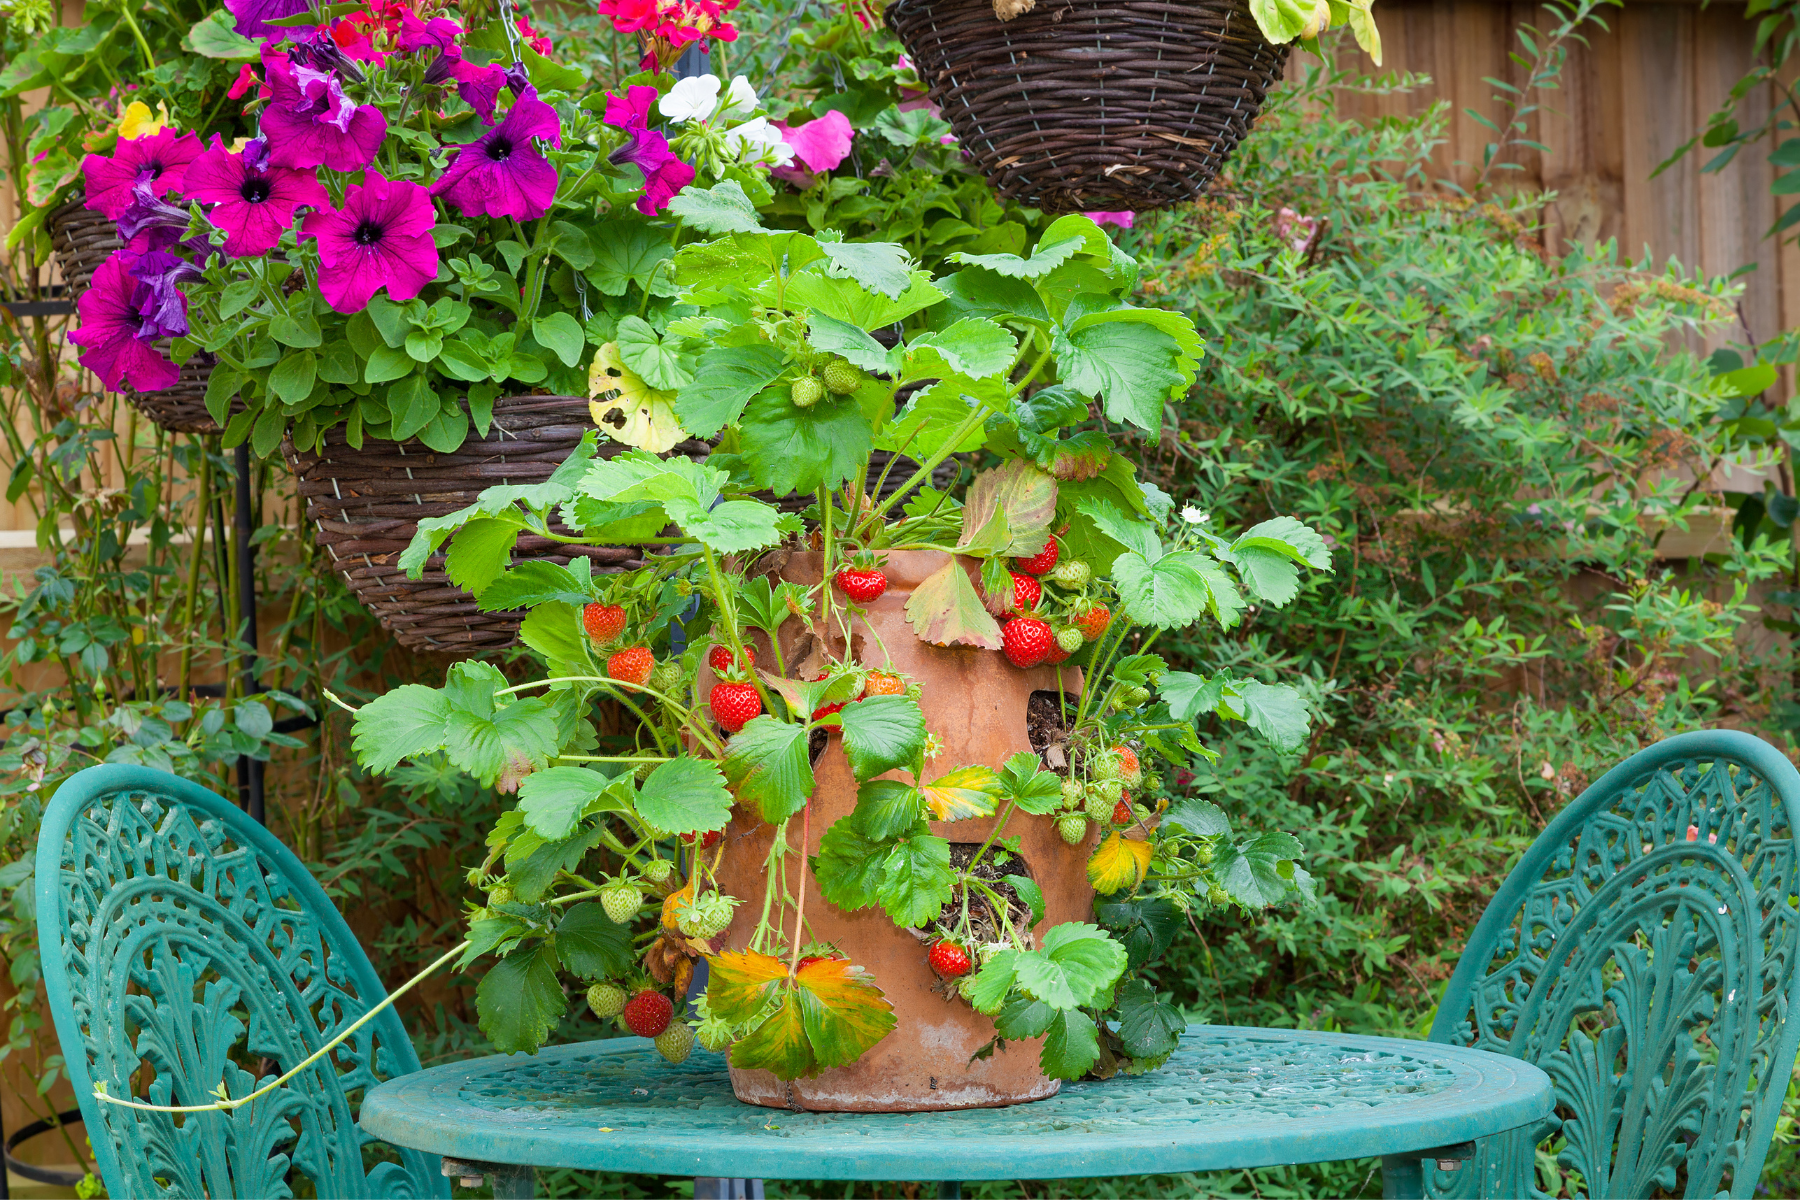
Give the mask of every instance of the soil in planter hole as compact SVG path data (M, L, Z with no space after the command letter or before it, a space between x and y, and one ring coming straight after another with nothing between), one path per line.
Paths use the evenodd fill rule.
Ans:
M1061 702L1064 695L1070 703L1078 702L1079 696L1049 690L1035 690L1029 697L1027 709L1027 733L1030 744L1049 770L1066 775L1070 765L1071 753L1067 742L1068 728L1063 715Z
M815 769L829 742L829 731L823 728L815 728L809 734L808 743L809 763Z
M1018 875L1035 880L1035 875L1026 859L996 846L991 847L973 873L990 887L1005 903L1012 926L1021 931L1028 930L1031 922L1031 907L1018 897L1012 884L1005 881L1006 875ZM977 944L1005 940L1008 936L985 894L975 891L968 896L971 935ZM963 889L957 888L932 929L936 935L946 936L953 932L960 918L963 902ZM950 866L953 871L963 872L983 845L978 842L952 842L950 846ZM994 860L997 855L1005 856L1006 862L997 866Z

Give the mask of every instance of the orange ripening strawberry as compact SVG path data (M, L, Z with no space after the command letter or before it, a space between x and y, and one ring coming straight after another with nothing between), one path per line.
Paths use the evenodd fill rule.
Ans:
M1110 623L1111 615L1110 611L1106 606L1097 604L1086 609L1075 618L1075 625L1079 627L1088 641L1095 641L1104 633Z
M868 675L865 688L865 697L885 695L903 695L907 689L903 679L895 674L879 671L873 671Z
M642 687L656 664L652 653L647 647L633 647L611 655L607 661L607 673L610 678Z
M606 645L616 640L625 627L627 614L621 606L596 602L587 604L583 610L583 625L588 636L597 644Z
M1120 778L1132 781L1139 779L1141 766L1138 756L1133 748L1123 743L1112 747L1112 752L1119 757L1120 765Z

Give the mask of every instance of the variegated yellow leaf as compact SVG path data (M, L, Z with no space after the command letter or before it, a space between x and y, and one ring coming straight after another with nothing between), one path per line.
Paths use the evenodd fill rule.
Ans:
M957 820L993 815L997 798L1002 794L1002 784L996 773L986 766L974 765L960 768L940 777L921 789L933 818L939 820Z
M1143 841L1126 839L1120 832L1115 831L1097 847L1088 864L1089 879L1098 894L1107 895L1136 886L1143 881L1153 854L1152 845Z

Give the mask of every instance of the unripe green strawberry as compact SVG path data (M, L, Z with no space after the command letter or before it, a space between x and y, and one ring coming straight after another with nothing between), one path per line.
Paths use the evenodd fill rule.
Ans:
M1109 822L1114 809L1114 801L1108 800L1102 791L1096 790L1094 794L1088 796L1085 803L1084 810L1088 818L1099 823L1105 823Z
M720 1052L726 1049L731 1043L732 1025L721 1018L709 1017L702 1020L696 1032L697 1041L709 1051Z
M603 889L600 897L604 910L611 921L615 924L624 925L637 915L642 905L642 894L635 886L621 882Z
M923 690L922 685L915 683L911 683L906 687L905 692L906 697L917 703L922 700Z
M513 888L505 884L501 884L489 892L487 902L490 907L512 902L515 895Z
M1123 774L1123 766L1119 756L1110 752L1101 752L1088 759L1086 765L1097 780L1119 780Z
M627 1000L627 993L620 985L610 982L602 982L591 985L587 992L587 1003L595 1016L604 1019L616 1017L623 1011Z
M680 1064L690 1055L696 1041L695 1031L684 1021L675 1021L653 1039L653 1043L658 1052L672 1064Z
M985 965L1003 950L1010 948L1006 943L1002 942L980 944L976 950L976 958L981 965Z
M972 1001L976 977L973 973L964 976L957 981L956 987L959 994L963 999Z
M826 393L825 385L818 378L808 375L796 379L790 387L790 397L795 408L806 409L813 407L823 399Z
M1215 882L1209 885L1207 896L1208 903L1221 908L1230 902L1230 896L1222 886Z
M646 682L648 687L669 696L680 685L682 674L679 665L672 661L662 661L652 670Z
M643 782L661 764L656 761L647 761L633 768L634 779L638 782Z
M1215 853L1213 847L1208 843L1201 843L1196 852L1195 861L1202 866L1208 866L1214 861Z
M1055 635L1056 642L1061 650L1068 654L1072 654L1080 650L1085 643L1085 638L1080 629L1072 626L1067 626L1056 630Z
M1078 807L1083 803L1085 790L1079 781L1072 779L1065 779L1061 785L1062 797L1062 807L1066 809L1073 809Z
M714 892L676 907L677 928L688 937L704 940L717 935L730 924L734 910L738 902L735 898Z
M1111 804L1117 802L1123 793L1123 783L1119 778L1101 779L1096 788L1097 793L1106 801L1109 813Z
M1140 686L1129 689L1125 694L1125 698L1127 707L1136 708L1148 703L1151 697L1150 689Z
M668 879L673 869L673 864L670 860L662 859L652 859L644 864L641 869L642 876L652 884L660 884Z
M1069 814L1058 819L1057 824L1059 834L1065 842L1071 845L1078 845L1086 838L1088 825L1087 818L1080 814Z
M1077 589L1087 584L1092 579L1092 571L1088 564L1081 560L1067 559L1058 563L1049 576L1058 586L1068 589Z
M833 394L841 396L848 395L856 391L863 383L865 379L864 373L857 367L845 360L833 360L825 366L822 372L824 386Z

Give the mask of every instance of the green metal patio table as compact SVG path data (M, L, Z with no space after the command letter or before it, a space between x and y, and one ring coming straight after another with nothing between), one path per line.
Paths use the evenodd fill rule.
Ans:
M363 1130L390 1143L446 1157L448 1172L493 1173L497 1198L531 1195L531 1166L711 1177L943 1181L948 1196L960 1181L1139 1175L1381 1157L1386 1195L1419 1197L1423 1159L1447 1165L1470 1156L1473 1140L1545 1121L1555 1104L1551 1079L1533 1064L1490 1052L1419 1041L1262 1028L1191 1026L1166 1064L1154 1073L1066 1085L1050 1099L1006 1108L899 1114L799 1113L742 1104L732 1094L723 1056L697 1049L685 1063L672 1067L642 1039L626 1038L553 1047L532 1056L494 1056L439 1066L382 1083L367 1094L360 1113Z

